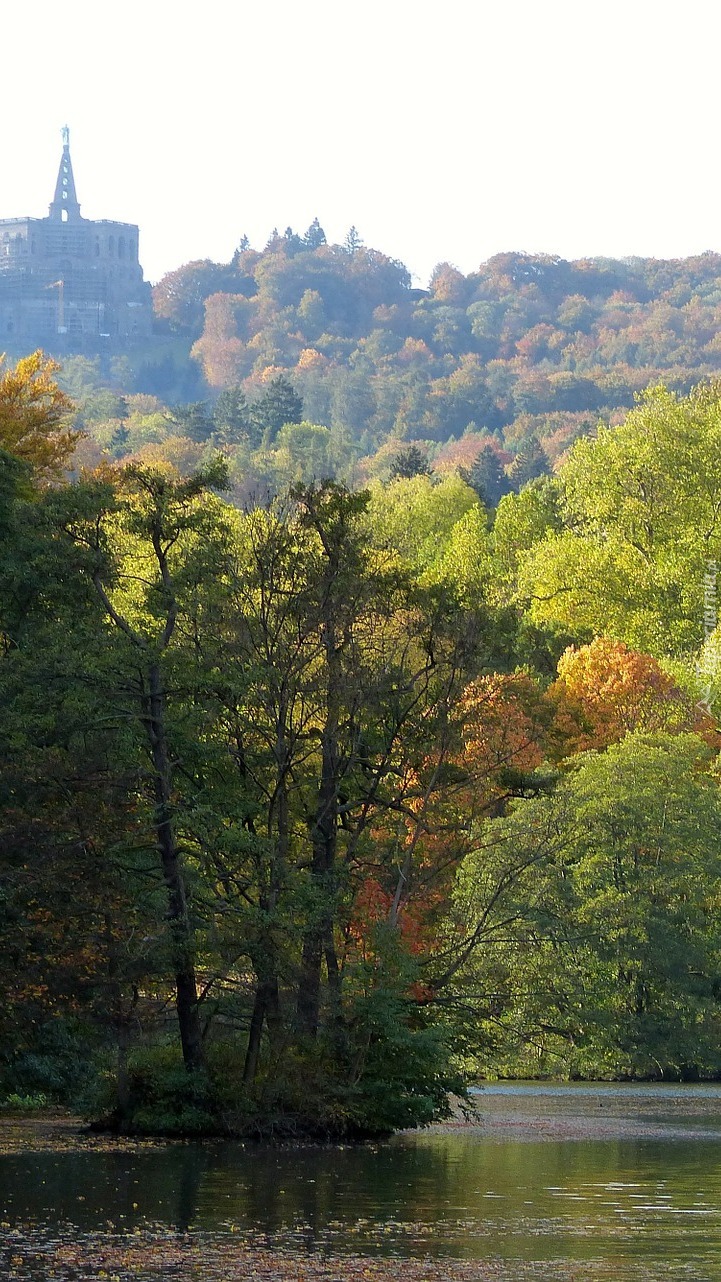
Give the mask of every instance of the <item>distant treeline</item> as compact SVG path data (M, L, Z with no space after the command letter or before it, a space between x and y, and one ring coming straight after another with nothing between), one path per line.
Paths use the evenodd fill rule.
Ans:
M414 289L404 265L364 246L353 228L343 245L329 245L316 222L304 236L274 234L263 251L252 250L244 239L231 263L192 262L167 275L154 290L158 332L140 351L106 361L79 356L65 358L61 381L78 406L76 423L88 436L79 458L92 467L104 457L170 462L186 474L219 447L227 457L236 502L277 492L289 483L332 477L354 487L393 475L399 456L402 475L410 449L414 470L476 472L477 492L492 506L509 489L557 468L575 439L592 434L600 421L620 423L642 389L661 384L684 395L697 382L718 377L721 359L721 254L669 262L648 259L567 261L547 256L500 254L466 277L447 263L436 267L427 290Z
M711 253L681 261L589 259L571 263L555 257L507 253L495 256L466 277L447 262L435 267L428 290L413 289L405 266L349 237L345 245L328 245L317 225L301 238L289 230L256 252L244 243L230 264L191 263L166 276L154 290L158 320L193 342L192 352L212 390L258 381L269 368L285 371L304 400L306 418L333 428L344 427L369 452L389 435L444 442L473 428L500 432L511 446L535 431L553 458L595 417L632 404L635 392L659 381L680 391L721 369L721 255Z

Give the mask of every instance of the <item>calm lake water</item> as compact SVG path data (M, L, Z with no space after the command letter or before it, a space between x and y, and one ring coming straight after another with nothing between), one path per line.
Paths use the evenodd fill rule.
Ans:
M478 1125L402 1136L372 1147L271 1149L225 1142L170 1144L136 1151L32 1153L0 1157L0 1214L5 1225L72 1223L82 1233L109 1226L130 1230L150 1224L213 1233L252 1229L264 1241L316 1250L408 1256L445 1256L463 1259L534 1260L615 1261L621 1278L627 1265L635 1277L721 1278L721 1086L545 1086L516 1084L486 1087L480 1094Z

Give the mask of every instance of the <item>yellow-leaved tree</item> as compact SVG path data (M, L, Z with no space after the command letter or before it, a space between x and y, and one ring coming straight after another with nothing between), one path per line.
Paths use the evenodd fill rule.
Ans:
M19 360L14 368L5 368L5 355L0 356L0 448L31 465L38 480L58 479L67 465L81 434L70 425L69 416L73 408L72 401L59 387L55 378L60 366L40 350Z

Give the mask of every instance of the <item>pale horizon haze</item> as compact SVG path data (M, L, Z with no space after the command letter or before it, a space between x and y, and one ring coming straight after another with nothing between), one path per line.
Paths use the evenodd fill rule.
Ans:
M466 273L501 250L544 252L571 258L602 256L682 257L721 248L721 227L716 64L721 11L693 0L680 7L637 0L582 5L565 1L466 4L370 0L358 7L328 0L303 6L279 0L273 5L126 0L119 9L73 0L58 4L40 0L30 9L3 14L3 71L0 93L4 130L0 217L43 216L52 197L61 149L61 126L68 124L78 197L84 217L125 220L140 225L140 260L150 281L193 259L229 260L243 233L261 249L274 227L304 232L316 215L330 241L342 241L353 223L366 244L404 262L421 286L439 261L449 261Z

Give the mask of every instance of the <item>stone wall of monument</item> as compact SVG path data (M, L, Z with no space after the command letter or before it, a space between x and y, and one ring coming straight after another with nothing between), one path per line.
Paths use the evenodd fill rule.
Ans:
M152 304L150 286L144 280L138 257L139 233L136 225L107 220L88 220L80 217L79 206L71 204L69 219L64 209L59 216L52 204L49 218L0 218L0 348L24 346L29 350L39 346L52 350L107 350L109 346L118 348L149 335L152 328ZM61 167L62 180L67 188L69 153L65 147Z

